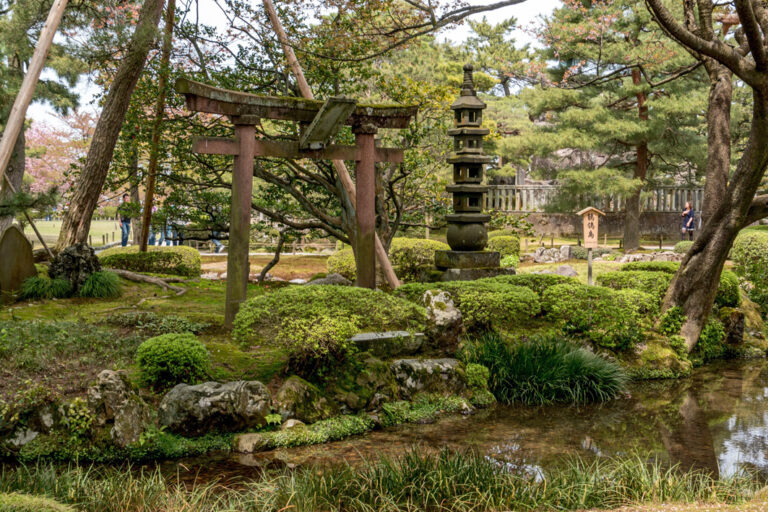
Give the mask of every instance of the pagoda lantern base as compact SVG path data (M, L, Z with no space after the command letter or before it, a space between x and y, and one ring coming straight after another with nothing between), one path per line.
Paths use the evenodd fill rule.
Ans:
M488 278L503 275L515 275L516 273L515 268L498 268L454 268L448 269L442 272L437 280L440 281L470 281L484 278Z
M436 251L435 256L435 265L439 270L454 269L500 268L500 253L488 251L457 251L448 250L444 251Z

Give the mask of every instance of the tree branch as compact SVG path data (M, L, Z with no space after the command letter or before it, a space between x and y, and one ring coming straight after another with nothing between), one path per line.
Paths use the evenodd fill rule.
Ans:
M749 44L750 51L755 61L755 69L758 71L765 71L768 67L768 62L760 27L756 17L750 0L736 0L735 3L741 24Z
M748 210L746 218L743 225L745 227L764 218L768 217L768 195L761 195L755 197Z

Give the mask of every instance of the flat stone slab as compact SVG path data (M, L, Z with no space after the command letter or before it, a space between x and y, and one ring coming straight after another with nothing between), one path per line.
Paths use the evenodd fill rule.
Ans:
M495 277L502 275L515 275L516 273L515 269L510 267L511 268L453 268L445 270L439 280L440 281L470 281L483 278Z
M411 333L407 331L388 331L383 332L359 333L350 339L357 347L362 352L368 351L377 357L386 358L418 353L424 344L426 336L422 333Z
M421 393L458 394L466 389L466 377L462 363L456 359L448 358L440 358L436 359L402 359L393 361L390 366L399 387L401 396L405 399L412 399L416 394Z
M490 268L498 268L500 265L500 253L493 251L447 251L435 251L435 264L438 269L467 269Z

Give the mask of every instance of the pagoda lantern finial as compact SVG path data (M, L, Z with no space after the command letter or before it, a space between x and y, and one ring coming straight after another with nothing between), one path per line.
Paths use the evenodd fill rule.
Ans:
M468 63L463 66L464 75L461 93L462 96L474 96L476 95L474 87L473 72L473 65Z

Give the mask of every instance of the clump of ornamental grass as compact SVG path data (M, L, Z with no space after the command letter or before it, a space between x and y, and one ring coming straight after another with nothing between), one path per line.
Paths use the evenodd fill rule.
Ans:
M490 369L489 388L498 401L505 403L544 404L555 402L576 403L603 402L616 398L624 391L628 377L619 365L568 341L553 335L536 336L521 342L509 343L495 333L489 333L466 346L464 356L467 362L480 364Z

